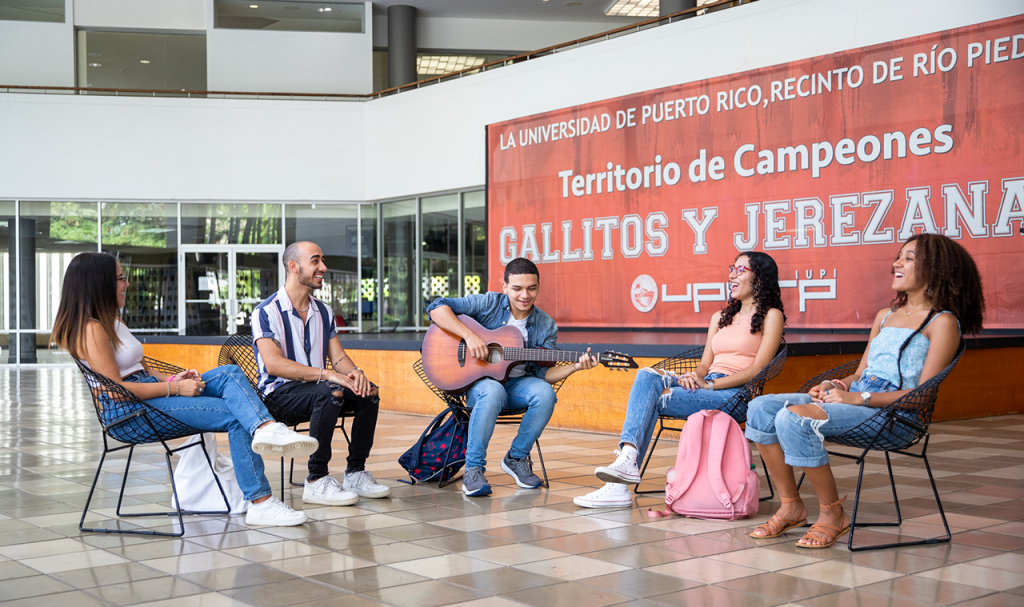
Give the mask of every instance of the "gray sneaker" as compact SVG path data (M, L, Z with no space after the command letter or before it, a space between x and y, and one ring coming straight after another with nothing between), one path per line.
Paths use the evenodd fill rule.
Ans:
M528 456L517 460L510 457L507 452L500 465L501 469L508 474L513 477L519 487L529 489L537 488L542 485L542 480L532 472L532 462Z
M484 474L483 468L478 467L466 468L463 480L462 490L465 495L473 497L479 497L486 496L491 494L491 489Z

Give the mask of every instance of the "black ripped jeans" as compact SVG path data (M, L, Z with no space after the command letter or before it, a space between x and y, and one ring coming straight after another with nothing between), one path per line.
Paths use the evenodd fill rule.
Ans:
M347 388L343 388L343 399L336 398L333 394L337 387L326 382L321 383L293 381L279 387L270 395L270 399L277 406L309 419L309 435L319 441L318 450L310 456L308 464L308 479L315 480L328 475L332 452L331 443L340 413L354 413L350 434L350 442L346 473L363 470L373 444L379 406L378 396L360 397Z

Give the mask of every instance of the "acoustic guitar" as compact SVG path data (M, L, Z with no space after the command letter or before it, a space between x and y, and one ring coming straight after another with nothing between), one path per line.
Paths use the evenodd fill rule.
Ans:
M488 356L483 362L469 355L465 340L432 324L427 331L421 350L423 367L428 379L439 389L454 393L463 393L478 380L489 377L499 381L506 381L513 367L528 361L551 366L559 362L577 362L586 352L577 352L524 347L523 335L516 327L508 325L492 330L486 329L467 315L459 315L458 319L488 344ZM610 369L625 371L638 368L638 364L629 356L611 351L592 353L599 363Z

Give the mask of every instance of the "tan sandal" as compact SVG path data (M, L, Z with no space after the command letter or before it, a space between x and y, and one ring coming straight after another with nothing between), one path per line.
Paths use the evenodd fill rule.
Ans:
M771 517L767 523L758 526L749 536L756 539L770 539L779 537L791 529L804 526L807 522L806 516L800 520L792 520L783 518L777 513ZM799 496L788 498L779 496L783 504L796 502L801 500ZM763 529L769 533L766 535L760 535L755 532Z
M823 523L817 523L812 526L796 544L797 547L808 549L822 549L831 547L836 541L850 530L849 524L842 528ZM825 509L830 509L841 508L841 504L848 496L846 496L830 504L819 504L820 508ZM819 544L808 544L800 543L806 538L819 542L824 542Z

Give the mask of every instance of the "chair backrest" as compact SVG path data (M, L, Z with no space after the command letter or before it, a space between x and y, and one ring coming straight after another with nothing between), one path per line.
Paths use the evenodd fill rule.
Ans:
M106 436L123 443L134 444L141 444L173 439L200 433L200 431L165 414L147 403L114 381L88 368L80 361L75 360L90 389L98 420ZM173 373L180 373L183 369L147 358L146 363L152 369Z
M868 420L840 435L829 437L829 442L855 447L891 450L904 449L915 444L925 436L932 418L939 388L942 382L959 361L965 350L965 341L961 338L955 357L944 369L892 403L882 408ZM841 378L852 374L860 361L852 361L813 378L804 386L808 389L827 379Z
M238 365L258 393L259 369L252 337L251 328L247 325L239 328L237 333L230 336L222 346L218 355L218 365ZM333 369L330 359L326 359L326 369Z

